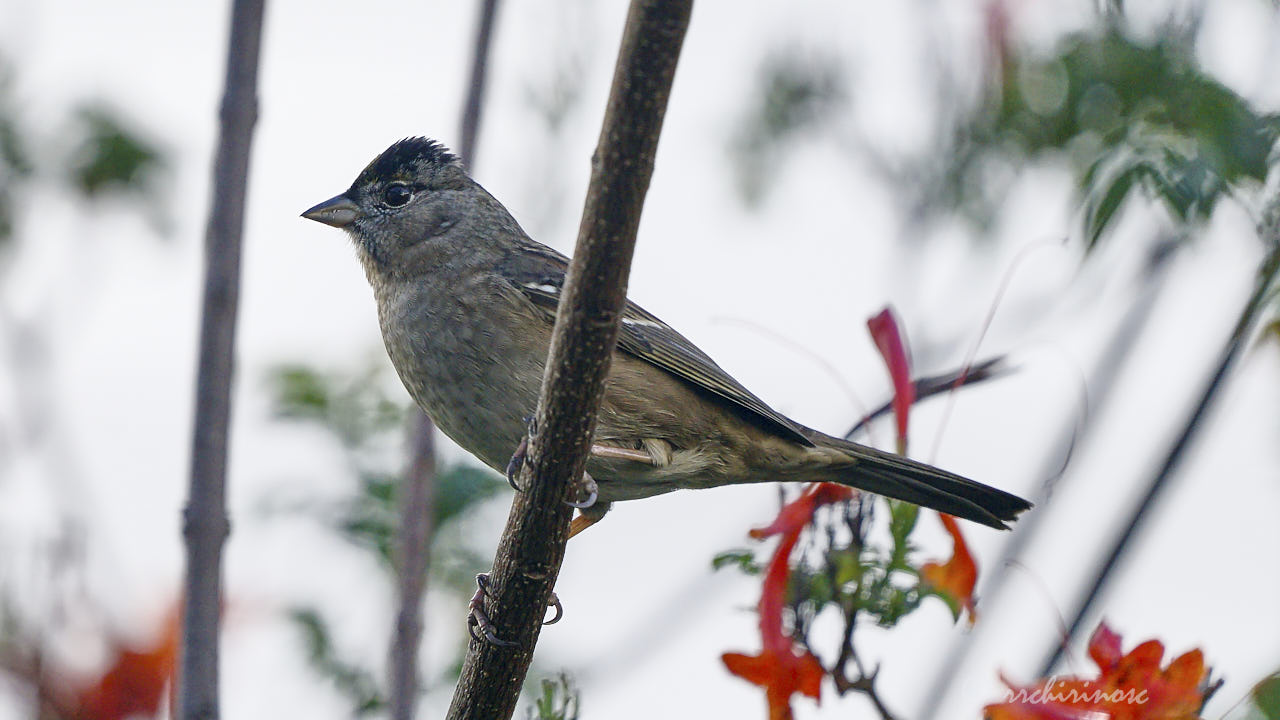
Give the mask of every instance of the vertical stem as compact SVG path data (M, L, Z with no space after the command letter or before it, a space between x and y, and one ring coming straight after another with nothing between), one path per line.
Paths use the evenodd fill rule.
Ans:
M492 33L495 22L498 0L480 0L478 13L469 87L463 110L458 147L460 160L469 171L474 168L476 145L486 84L488 60L490 53Z
M229 529L225 505L225 491L231 390L245 200L252 133L257 116L257 77L265 0L234 0L224 92L220 110L220 130L213 171L213 193L206 239L206 268L203 299L189 496L183 519L183 532L187 545L187 569L179 684L179 716L185 720L216 720L218 716L218 642L221 599L221 553Z
M419 688L418 652L424 634L422 605L426 591L431 544L434 533L436 460L433 440L434 428L432 421L420 408L414 407L410 412L409 427L411 454L409 466L401 483L400 515L396 541L397 607L389 653L389 715L392 720L411 720L415 717ZM496 9L498 0L480 0L468 91L463 109L458 153L465 167L472 168L474 160Z
M391 639L389 665L389 714L392 720L411 720L415 715L419 688L417 658L423 632L422 602L426 587L431 539L434 532L435 475L434 429L431 421L422 411L415 408L411 415L408 430L411 446L411 459L401 484L400 515L395 544L398 605Z

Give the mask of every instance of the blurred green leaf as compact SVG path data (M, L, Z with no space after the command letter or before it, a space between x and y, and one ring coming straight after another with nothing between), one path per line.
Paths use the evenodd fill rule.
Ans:
M1094 28L1068 36L1050 54L1011 54L1000 64L996 90L946 139L919 159L905 164L910 170L895 177L917 208L955 208L980 225L987 226L1025 165L1063 160L1074 173L1084 208L1082 229L1090 250L1107 231L1127 197L1136 190L1160 202L1178 223L1197 223L1208 217L1223 197L1259 186L1265 178L1269 159L1280 133L1280 117L1261 113L1200 68L1196 60L1194 28L1171 26L1154 41L1131 38L1122 15L1114 12Z
M392 563L394 535L400 521L399 500L399 476L372 473L362 476L360 494L343 508L337 520L337 528L345 537L359 545L373 549L384 563ZM495 495L504 485L492 471L471 466L455 466L437 473L434 527L441 528L479 503Z
M795 139L804 136L825 122L843 105L845 81L843 68L838 58L809 55L790 49L776 52L766 58L759 70L758 93L752 100L729 144L729 152L735 168L735 176L741 198L750 207L760 203L783 158L788 145Z
M272 388L274 414L282 418L317 422L332 432L350 450L362 448L378 440L381 435L392 431L399 433L403 426L406 406L390 399L386 394L381 378L382 364L373 364L356 374L322 373L301 364L283 364L268 371L268 383Z
M456 465L445 470L438 471L435 480L436 485L435 508L435 527L442 527L478 504L496 495L506 484L497 474L488 469L470 465Z
M843 547L838 547L832 549L827 555L828 561L834 569L835 582L839 587L858 583L863 573L864 569L859 553L851 548Z
M1006 69L999 106L988 124L975 127L976 144L1006 153L1011 146L1029 158L1048 152L1066 152L1088 167L1080 182L1086 197L1085 232L1091 246L1105 230L1126 196L1142 180L1141 187L1165 203L1175 217L1187 223L1207 217L1219 199L1239 186L1260 184L1265 178L1269 155L1280 131L1276 117L1258 114L1243 99L1198 68L1192 43L1167 35L1148 45L1129 38L1120 22L1110 22L1101 30L1078 34L1067 39L1053 56L1042 59L1013 58Z
M1087 247L1093 247L1127 197L1134 184L1148 169L1143 161L1138 160L1123 165L1120 169L1108 176L1105 181L1093 182L1085 181L1088 194L1085 199L1084 220Z
M17 185L32 175L33 167L28 151L30 140L19 122L17 105L12 94L12 69L6 58L0 55L0 246L12 238L16 222L14 210Z
M788 603L794 607L804 604L812 608L811 615L815 615L827 604L836 599L836 593L830 578L826 573L824 568L810 568L804 565L799 565L793 570L788 583L787 589Z
M70 168L75 185L86 197L93 199L109 192L129 192L147 195L155 192L160 186L158 174L166 169L166 161L158 149L143 139L140 133L128 127L110 111L101 106L89 105L79 109L74 116L82 138Z
M530 720L578 720L580 704L580 694L569 676L561 672L555 680L543 679L540 684L541 693L537 697L533 705L528 708L526 717Z
M920 510L919 506L907 502L892 500L888 500L890 511L890 532L893 544L893 552L894 566L899 566L905 564L906 555L914 548L908 539L916 525Z
M733 567L748 575L759 575L764 568L757 562L753 552L746 549L733 549L716 554L712 560L712 566L714 570L719 570L725 567Z
M351 702L355 716L362 717L382 711L386 702L371 671L343 662L337 658L327 623L315 608L297 607L289 611L288 617L302 632L310 664L322 677L328 680Z
M277 387L275 402L275 413L280 416L316 419L322 419L327 416L329 408L329 381L321 376L311 368L299 365L280 366L274 372L274 382Z
M1267 720L1280 720L1280 672L1266 678L1254 686L1251 692L1252 702Z
M349 540L359 545L375 550L380 559L388 565L392 562L394 534L398 521L395 499L395 489L397 480L394 476L370 474L361 477L361 493L343 508L337 520L337 529Z

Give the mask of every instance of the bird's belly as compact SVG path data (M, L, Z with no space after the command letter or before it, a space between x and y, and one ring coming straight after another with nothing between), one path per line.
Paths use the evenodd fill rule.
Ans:
M528 325L521 329L495 322L479 325L471 319L492 314L493 307L472 307L453 296L436 301L419 292L389 303L380 303L382 331L388 353L402 381L413 398L443 432L490 467L502 470L526 431L526 419L535 411L543 363L535 358L545 358L549 336L544 340L535 332L531 338ZM477 303L501 302L503 298L489 295Z

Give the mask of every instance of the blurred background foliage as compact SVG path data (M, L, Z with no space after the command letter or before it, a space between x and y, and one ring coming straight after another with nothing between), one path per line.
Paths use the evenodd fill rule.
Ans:
M897 154L862 139L846 120L862 98L847 58L780 40L764 46L752 86L723 142L726 176L746 208L761 209L781 174L776 171L801 144L832 139L852 163L865 161L888 184L911 218L926 222L963 218L981 242L1023 169L1040 164L1069 168L1080 209L1076 232L1090 250L1110 235L1127 201L1137 195L1157 201L1180 238L1191 238L1224 199L1254 207L1275 167L1280 117L1257 109L1199 66L1194 53L1200 27L1194 13L1172 20L1158 33L1136 33L1128 24L1121 1L1113 0L1090 27L1064 36L1047 49L1024 47L1009 38L998 16L992 21L983 81L971 98L939 55L937 97L944 110L931 116L933 138L920 149ZM29 126L13 88L20 66L0 55L0 272L16 245L37 240L21 233L28 196L38 187L81 201L92 212L108 202L146 216L161 238L171 229L170 177L178 161L166 140L103 100L79 102L48 135ZM392 581L391 540L397 520L407 398L385 377L386 363L342 372L294 360L270 370L266 381L275 419L282 424L305 424L320 428L345 460L351 490L336 504L269 494L263 499L264 518L291 517L315 520L368 553ZM793 590L792 617L806 625L826 606L853 607L880 625L891 625L922 602L925 593L908 575L912 517L894 509L887 546L875 547L832 542L815 546L830 554L811 565L838 569L838 577L799 569ZM461 608L472 591L474 574L489 564L464 532L465 521L506 487L495 474L472 464L442 466L436 474L435 535L428 560L433 591L446 593ZM287 611L313 668L348 699L353 716L379 713L385 701L381 674L337 651L326 615L316 607L301 605ZM525 102L557 140L537 152L558 153L576 117L593 112L582 100L583 55L566 52L550 80L529 90ZM0 656L25 653L42 630L10 600L27 591L10 572L0 576ZM538 717L577 718L577 693L566 679L542 684L534 708ZM0 329L26 346L42 343L39 318L18 318L0 314ZM2 369L16 385L44 382L29 362L10 358ZM29 444L17 431L0 432L0 471ZM734 551L716 560L752 572L761 571L753 551ZM1280 323L1273 295L1268 336L1280 343ZM537 177L535 183L563 190L563 177ZM15 427L42 425L20 408ZM81 572L57 563L57 573ZM453 667L439 670L442 684Z
M320 505L303 497L290 502L274 501L267 506L268 514L297 514L317 520L348 541L374 555L391 585L397 570L393 553L398 524L407 404L399 397L390 397L383 362L354 373L322 372L306 365L288 364L275 367L267 377L273 399L273 412L281 422L310 423L324 430L341 450L350 470L354 492L336 504ZM487 570L489 561L462 532L461 521L507 485L494 472L476 465L460 464L439 468L433 478L435 489L433 532L429 553L423 556L429 571L428 586L463 607L473 592L475 574ZM335 651L328 620L317 607L302 606L291 609L290 617L306 639L310 666L351 702L352 712L357 716L383 711L386 703L381 678L376 668L360 666ZM466 644L460 643L442 672L441 682L452 682L460 667Z
M1201 70L1195 58L1196 22L1171 23L1152 39L1138 39L1119 11L1104 13L1098 26L1066 36L1048 53L1011 46L998 17L993 19L988 78L979 97L956 117L940 112L935 141L917 156L888 157L879 148L860 147L909 205L936 217L958 213L976 223L980 240L1021 169L1033 163L1064 162L1074 174L1082 207L1082 234L1091 249L1135 189L1161 201L1174 221L1191 226L1207 218L1221 198L1240 189L1257 190L1266 180L1280 128L1279 116L1254 110L1247 101ZM742 112L728 147L741 197L749 207L757 206L778 174L769 169L784 160L790 145L834 125L850 105L841 59L788 48L765 57L757 71L757 92ZM940 94L955 100L963 94L941 74Z
M15 96L14 80L17 70L11 60L0 50L0 248L15 240L19 211L33 183L48 183L67 195L87 201L117 200L148 218L161 236L171 232L172 224L168 211L171 199L166 188L171 175L169 152L147 131L102 100L88 100L69 113L69 117L51 133L39 133L30 128L22 112L22 99Z

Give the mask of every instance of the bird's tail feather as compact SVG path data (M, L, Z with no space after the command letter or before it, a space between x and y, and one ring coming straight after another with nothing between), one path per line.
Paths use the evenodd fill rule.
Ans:
M1020 497L947 471L895 454L815 433L812 439L818 445L834 448L854 458L855 462L842 468L832 467L826 480L865 490L892 498L906 501L998 529L1008 529L1004 522L1014 520L1018 514L1030 508L1032 504Z

